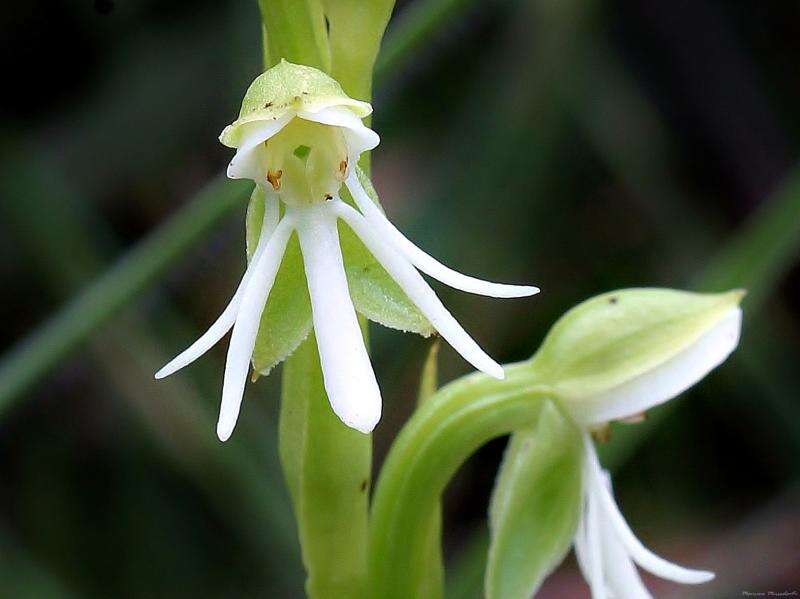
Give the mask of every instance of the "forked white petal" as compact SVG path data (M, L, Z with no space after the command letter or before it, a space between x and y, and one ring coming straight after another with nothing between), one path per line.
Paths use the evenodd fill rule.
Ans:
M603 482L603 473L591 438L586 433L584 442L591 475L589 483L592 487L591 493L597 497L603 519L611 525L618 539L629 555L639 566L655 575L665 579L684 584L698 584L710 581L714 578L714 573L706 571L689 569L670 562L658 556L646 548L635 536L622 515L610 491Z
M329 212L326 204L296 209L297 227L311 301L314 328L326 391L334 413L348 426L364 433L370 433L379 421L381 413L381 395L364 342L355 311L349 293L334 215Z
M221 441L226 441L232 433L238 417L251 359L263 310L273 284L294 224L292 218L287 216L279 223L258 260L254 260L253 273L244 290L238 315L234 326L226 361L219 420L217 427L217 434Z
M346 184L359 208L372 227L387 240L413 264L423 272L449 286L462 291L496 298L511 298L531 296L539 292L539 288L531 286L500 284L483 280L463 274L444 265L410 241L383 213L375 204L363 188L354 168L346 180Z
M349 160L353 163L350 167L350 172L355 171L355 163L362 152L376 148L381 139L376 132L364 125L362 120L348 108L341 106L335 106L322 109L316 112L300 111L297 116L303 119L342 128L347 143Z
M741 328L742 310L735 306L710 329L686 349L656 368L626 383L583 402L573 411L575 417L585 425L600 424L612 420L630 417L665 402L681 393L696 383L727 358L738 344Z
M612 597L624 597L628 599L651 599L651 595L645 586L633 562L620 542L612 525L605 519L600 520L600 532L604 566L604 570L607 586ZM607 487L611 493L610 479L604 471L604 481Z
M434 292L408 260L384 241L359 212L341 201L329 202L333 211L347 223L392 278L396 281L411 300L429 320L432 325L452 347L476 368L500 380L505 377L503 368L483 351L455 319L444 306Z
M251 179L257 182L263 182L265 177L260 162L262 154L258 146L276 134L291 121L294 115L290 113L273 120L254 121L243 126L242 140L236 152L227 169L227 176L232 179Z
M155 375L155 379L162 379L183 368L204 354L220 340L230 329L234 325L243 293L251 276L256 263L262 254L277 224L278 210L277 200L267 198L262 225L262 230L255 252L232 298L222 313L206 332L190 346L158 371Z

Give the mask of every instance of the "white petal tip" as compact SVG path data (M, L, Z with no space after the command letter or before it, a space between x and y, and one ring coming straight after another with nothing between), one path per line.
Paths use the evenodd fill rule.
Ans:
M166 366L159 370L155 373L154 377L156 380L160 380L172 374L173 374L174 371Z
M504 380L506 377L503 367L498 364L495 364L485 369L484 372L490 376L496 379L500 380Z
M690 572L691 576L687 576L685 582L687 584L701 584L709 582L715 578L715 573L708 571L703 571L697 570Z
M525 293L519 297L526 297L538 294L541 291L540 288L533 286L521 286L520 291Z
M370 414L358 414L352 413L343 415L338 413L337 415L344 425L358 431L364 434L370 434L378 424L381 414L380 409L375 412Z
M232 426L222 422L219 422L217 428L217 435L220 441L225 442L231 437L235 423Z

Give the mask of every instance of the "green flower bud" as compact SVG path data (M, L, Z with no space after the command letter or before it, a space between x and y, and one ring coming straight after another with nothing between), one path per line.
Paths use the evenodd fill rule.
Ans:
M740 302L745 292L737 290L718 294L703 294L664 289L629 289L604 294L584 302L566 313L553 327L531 363L537 379L551 386L566 408L578 422L586 426L597 426L612 420L632 417L681 393L726 359L738 343L741 324Z

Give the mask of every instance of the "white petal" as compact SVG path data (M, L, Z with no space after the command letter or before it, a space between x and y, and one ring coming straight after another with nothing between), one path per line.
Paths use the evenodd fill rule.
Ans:
M432 277L449 286L463 291L491 297L504 298L524 297L534 295L540 291L537 287L494 283L475 278L458 272L444 265L418 247L399 231L374 203L362 186L354 169L352 169L347 179L346 184L359 208L372 227L419 269Z
M600 525L600 532L605 575L607 586L612 596L628 599L651 599L651 595L645 586L633 562L619 540L613 527L609 521L601 518ZM606 488L611 492L610 478L607 473L603 472L603 477Z
M612 597L630 599L651 599L652 597L641 579L635 565L618 539L609 523L602 520L600 524L601 530L602 548L604 564L604 570L608 589Z
M276 134L291 121L294 115L290 113L273 120L261 120L243 125L242 141L227 169L227 176L232 179L251 179L257 181L264 181L265 177L261 163L261 159L265 156L260 144Z
M206 332L189 347L158 371L155 375L155 379L161 379L170 375L196 360L211 348L228 332L235 322L242 296L253 271L255 264L263 252L272 234L277 223L277 200L267 198L261 232L257 247L241 281L229 303L222 313Z
M446 309L434 292L421 276L405 258L382 240L380 236L372 230L363 216L354 209L341 201L329 203L338 216L345 220L391 277L396 281L411 300L423 313L434 327L451 346L476 368L498 379L504 379L503 368L485 353Z
M586 447L587 459L591 474L589 483L592 487L592 493L597 497L601 512L601 518L607 521L613 529L619 541L633 560L641 567L659 577L676 582L686 584L698 584L710 581L715 577L712 572L688 569L670 562L649 551L635 536L622 515L610 491L603 481L603 473L592 440L587 433L584 443Z
M575 417L585 425L605 423L611 420L627 418L667 401L692 386L725 360L736 347L740 338L742 311L737 306L724 315L717 323L690 346L658 367L616 388L581 403L579 410L575 410Z
M582 506L582 511L573 542L575 554L579 569L587 583L590 579L593 566L588 546L586 519L588 514L585 497Z
M599 507L597 499L590 491L586 496L585 513L586 525L585 529L587 548L589 577L588 581L591 589L592 599L603 599L607 596L604 569L603 571L604 562L602 554L602 548Z
M226 441L232 433L237 420L262 313L282 259L285 248L292 231L293 223L291 217L285 217L278 225L258 260L254 262L253 273L244 290L239 311L233 331L227 356L217 433L220 440Z
M355 311L350 298L336 226L336 219L328 210L327 205L319 205L297 210L298 231L311 300L314 327L326 391L333 410L346 425L365 433L371 432L379 421L381 413L381 396L364 342Z
M300 111L297 115L303 119L342 128L348 148L348 155L351 162L350 171L354 171L355 163L362 152L373 149L379 144L380 139L377 133L363 124L362 120L348 108L340 106L335 106L322 109L316 112Z

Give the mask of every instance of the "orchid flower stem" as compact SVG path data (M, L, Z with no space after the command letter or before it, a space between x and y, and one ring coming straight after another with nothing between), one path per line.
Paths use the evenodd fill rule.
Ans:
M534 427L550 393L548 387L523 386L514 372L527 368L525 363L507 368L509 375L505 381L496 381L482 374L466 377L440 390L422 404L397 437L381 471L374 496L371 513L369 556L369 596L383 599L419 597L419 584L425 584L426 558L429 554L429 524L438 517L442 492L455 472L478 448L491 439L514 431ZM443 590L428 587L426 597L440 597Z

